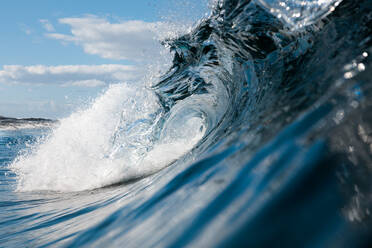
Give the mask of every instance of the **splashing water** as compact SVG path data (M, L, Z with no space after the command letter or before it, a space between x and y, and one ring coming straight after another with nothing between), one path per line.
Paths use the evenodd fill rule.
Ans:
M172 124L160 138L156 138L155 130L161 116L159 104L154 93L148 89L131 86L124 84L113 85L86 110L79 111L62 120L59 126L48 137L41 141L39 146L32 152L17 159L12 166L20 176L18 190L47 190L70 191L83 190L97 188L136 178L140 178L153 173L166 166L173 161L192 149L195 144L201 139L204 133L203 120L197 117L187 118L185 123Z

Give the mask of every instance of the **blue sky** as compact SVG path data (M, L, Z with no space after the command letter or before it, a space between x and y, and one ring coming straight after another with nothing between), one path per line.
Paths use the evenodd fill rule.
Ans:
M123 81L135 81L143 68L160 50L157 40L167 35L170 30L177 29L177 24L170 25L170 22L191 23L198 19L207 12L207 0L108 0L104 1L40 0L4 0L1 5L0 14L0 115L16 117L37 117L58 118L66 116L74 109L88 100L93 98L103 90L111 83L117 83Z

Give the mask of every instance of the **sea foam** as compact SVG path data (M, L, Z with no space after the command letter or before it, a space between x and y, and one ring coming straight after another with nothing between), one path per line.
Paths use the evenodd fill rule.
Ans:
M84 110L78 111L67 118L61 120L59 126L46 138L30 152L19 157L11 166L18 174L18 190L22 191L41 190L70 191L77 191L97 188L145 176L160 170L176 159L189 151L202 138L204 131L202 119L195 117L189 119L183 126L173 124L170 129L159 138L154 137L161 113L156 95L150 90L143 87L132 86L124 84L113 85L88 108Z

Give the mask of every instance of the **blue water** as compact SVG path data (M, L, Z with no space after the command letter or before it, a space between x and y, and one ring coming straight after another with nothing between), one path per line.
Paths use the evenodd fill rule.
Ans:
M0 247L241 247L368 247L371 241L372 145L371 57L372 5L370 1L345 0L315 9L303 7L302 17L288 18L298 6L297 1L284 1L292 8L287 12L275 1L253 1L225 0L215 5L210 16L200 21L193 31L176 39L165 41L174 53L173 66L152 88L158 103L150 108L146 100L153 98L135 95L138 105L133 112L127 110L131 117L144 112L129 122L127 115L119 115L119 125L112 125L112 138L104 139L111 124L107 119L117 115L104 115L100 112L107 103L104 96L92 109L62 121L55 129L24 129L0 131ZM114 93L122 89L118 87L108 91L108 99L116 99ZM98 145L89 144L90 138ZM126 164L118 171L119 164ZM126 103L119 108L128 108Z

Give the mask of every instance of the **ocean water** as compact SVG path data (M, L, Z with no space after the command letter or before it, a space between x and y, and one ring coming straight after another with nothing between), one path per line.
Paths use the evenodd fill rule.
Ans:
M226 0L213 2L210 16L201 19L187 34L162 41L174 57L167 72L147 83L113 85L90 105L61 120L53 127L3 128L0 132L0 247L367 247L371 244L372 168L372 2L368 0L321 1L275 0Z

